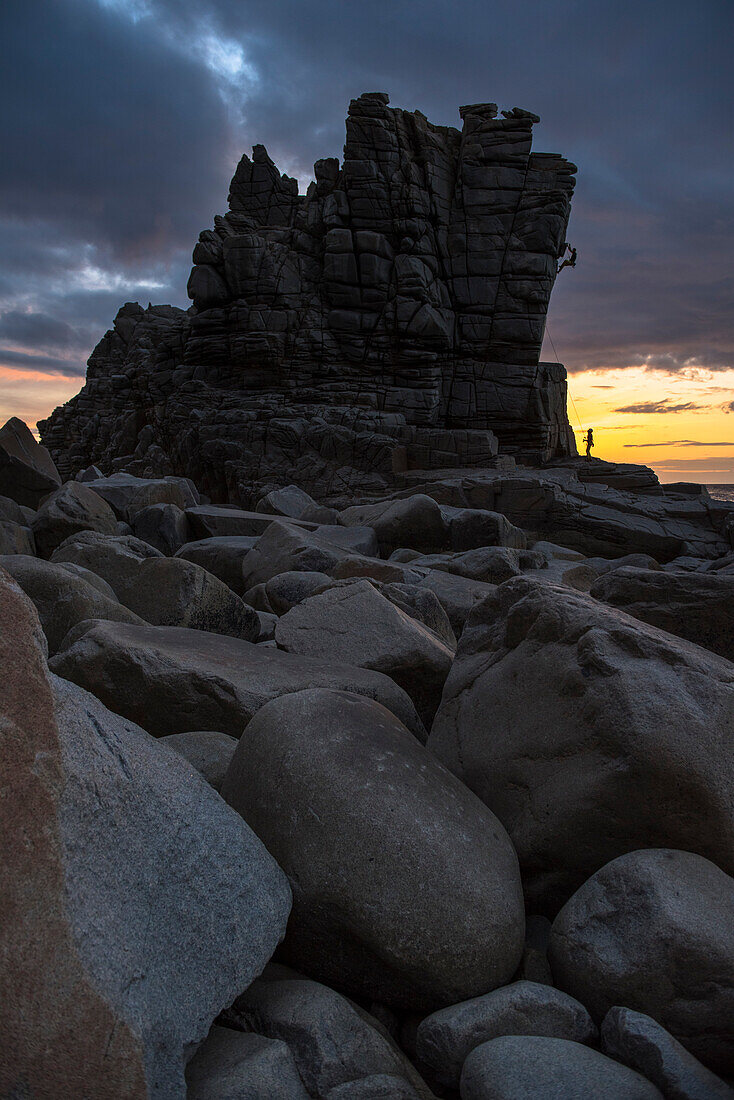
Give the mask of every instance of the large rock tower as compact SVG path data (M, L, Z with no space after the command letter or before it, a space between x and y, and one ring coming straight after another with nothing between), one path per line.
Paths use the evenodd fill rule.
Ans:
M499 114L494 103L461 107L462 130L433 125L420 113L390 108L385 93L368 93L350 103L344 159L318 160L306 195L299 195L296 181L280 174L262 145L240 161L230 186L229 211L199 236L188 286L191 310L126 304L90 358L87 382L80 394L38 426L64 476L94 461L106 470L190 475L216 499L243 500L287 477L320 497L385 487L401 469L489 465L498 451L534 463L576 452L566 413L565 371L559 364L539 362L547 309L569 216L576 167L557 154L531 153L533 114L516 108Z

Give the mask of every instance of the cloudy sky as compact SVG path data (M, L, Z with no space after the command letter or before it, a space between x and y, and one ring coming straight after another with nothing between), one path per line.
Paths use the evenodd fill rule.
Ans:
M569 369L574 427L594 426L600 456L654 464L664 480L734 481L734 122L731 53L734 13L730 0L280 0L3 0L0 10L0 149L0 420L16 414L33 423L81 387L88 354L126 299L184 305L191 249L199 231L226 208L227 184L241 152L262 141L282 169L307 185L314 159L342 152L347 101L364 90L388 90L393 105L421 110L437 123L459 125L458 104L483 100L537 111L535 149L561 152L580 166L569 237L579 250L578 267L561 275L553 295L544 357L562 360Z

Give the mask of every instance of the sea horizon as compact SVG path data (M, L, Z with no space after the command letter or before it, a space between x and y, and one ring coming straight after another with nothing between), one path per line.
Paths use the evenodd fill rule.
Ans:
M728 501L734 501L734 483L702 483L713 498Z

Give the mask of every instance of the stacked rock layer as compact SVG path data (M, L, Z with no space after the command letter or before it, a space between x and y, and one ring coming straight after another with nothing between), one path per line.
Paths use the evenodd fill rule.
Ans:
M332 157L315 163L315 181L299 196L296 181L280 174L262 145L241 160L231 183L228 212L200 235L188 288L194 308L124 306L90 358L86 385L79 395L39 425L44 441L65 477L91 463L150 476L176 473L191 477L215 499L248 501L298 468L299 482L320 498L386 487L404 469L490 466L499 451L533 463L576 453L566 413L565 371L560 364L539 362L547 309L569 216L575 167L559 155L531 153L533 114L516 108L499 118L494 103L461 107L462 129L432 125L422 114L390 108L385 93L369 93L350 103L343 163Z

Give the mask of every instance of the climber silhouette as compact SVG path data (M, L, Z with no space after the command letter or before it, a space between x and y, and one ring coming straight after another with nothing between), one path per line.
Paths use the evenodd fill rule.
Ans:
M583 441L586 445L586 457L589 458L591 457L591 451L594 446L593 432L593 428L589 428L586 435L583 437Z
M565 242L564 248L561 254L561 258L567 250L570 254L564 261L557 266L557 273L567 266L572 267L576 267L577 255L577 251L575 247L570 246L568 242Z

